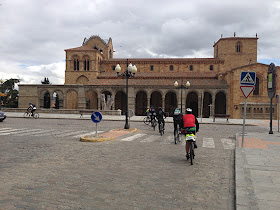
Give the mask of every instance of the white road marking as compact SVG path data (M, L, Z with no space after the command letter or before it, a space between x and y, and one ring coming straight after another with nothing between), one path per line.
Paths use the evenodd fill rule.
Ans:
M77 133L81 133L72 137L75 138L79 138L83 136L90 135L95 135L96 134L96 131L88 133L85 133L85 131L81 132L75 132ZM97 133L102 133L105 131L99 131Z
M174 136L172 135L173 136L168 136L168 137L163 139L160 143L161 144L170 144L174 142ZM162 135L161 137L163 137Z
M141 142L145 142L145 143L149 142L153 142L159 138L160 138L160 136L152 135L140 141Z
M79 133L83 133L87 131L81 131L79 132L75 131L71 131L73 132L62 133L57 135L57 137L64 137L74 135Z
M233 140L229 139L221 139L222 144L223 142L224 149L234 149L235 147L235 143L231 141Z
M19 130L24 130L22 129L16 129L8 128L10 129L2 130L0 132L1 133L11 132Z
M203 144L202 147L211 148L215 148L215 146L214 139L212 138L205 138L204 136L203 140Z
M12 128L1 128L0 132L4 132L3 131L14 129Z
M14 134L22 132L26 132L26 129L28 128L25 128L21 129L13 129L5 131L0 133L1 137L3 135L7 135Z
M143 136L148 135L146 134L135 134L135 135L127 137L127 138L122 139L122 141L132 141Z
M39 129L28 129L30 130L26 130L21 132L15 135L18 136L23 136L36 134L36 133L44 131L45 130Z

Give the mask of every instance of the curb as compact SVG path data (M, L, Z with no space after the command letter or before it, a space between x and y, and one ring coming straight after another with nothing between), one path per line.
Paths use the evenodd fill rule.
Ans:
M80 137L80 141L85 142L100 142L104 141L113 140L116 138L114 137L103 137L102 134L99 138L98 136L96 137L92 135L90 136L86 136ZM131 128L133 129L129 129L129 133L134 133L138 131L138 129L136 128ZM106 133L108 133L116 131L121 131L125 130L126 132L126 129L113 129ZM125 135L124 133L123 135ZM117 137L119 137L118 135Z

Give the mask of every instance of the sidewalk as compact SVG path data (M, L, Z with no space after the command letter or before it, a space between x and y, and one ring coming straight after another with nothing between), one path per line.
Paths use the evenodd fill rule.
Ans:
M273 120L273 128L274 134L262 133L245 133L244 140L244 147L241 149L242 141L242 134L237 134L236 137L235 164L236 203L236 209L240 210L251 209L280 209L280 133L277 132L277 120ZM81 118L79 114L58 114L40 113L40 119L64 119L87 120L91 120L91 115L85 115ZM243 125L243 119L229 119L229 123L224 119L216 119L214 123L212 118L198 118L199 123L204 124ZM256 125L269 127L269 120L258 120L246 119L246 125ZM103 115L103 121L124 121L126 116L119 116ZM9 112L5 112L7 119L12 118L22 118L24 113ZM144 117L145 116L133 116L129 121L136 122L142 122ZM173 119L169 116L166 120L167 123L173 123Z
M39 113L41 119L72 119L87 120L91 120L91 115L89 114L84 114L82 118L80 114L63 114L43 113ZM238 125L243 125L243 119L229 119L228 123L227 120L223 118L216 118L214 123L212 118L197 118L198 122L202 124L217 124ZM103 121L124 121L125 119L125 115L118 116L116 115L103 115L102 118ZM258 120L246 119L246 125L266 125L268 120ZM21 118L23 117L23 113L17 112L5 112L7 118ZM142 122L145 116L134 116L130 118L131 123L132 122ZM171 117L167 117L166 119L166 123L173 123L173 118Z
M242 136L237 135L236 139L237 141L235 155L236 193L236 208L241 210L246 209L280 209L280 133L274 130L274 134L262 133L246 133L244 136L244 147L241 149L242 141Z

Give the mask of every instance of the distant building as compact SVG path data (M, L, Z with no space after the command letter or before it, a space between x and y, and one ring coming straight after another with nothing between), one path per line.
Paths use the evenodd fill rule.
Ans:
M116 64L120 64L123 73L127 67L127 61L137 66L138 70L134 78L129 79L128 100L129 109L133 109L136 115L144 115L147 107L162 108L171 115L174 109L181 106L181 90L174 88L175 80L181 85L189 81L191 85L188 89L182 89L182 104L183 110L190 106L196 116L210 117L214 114L228 114L233 118L243 118L243 106L245 99L240 89L240 71L255 71L257 75L255 91L248 99L247 106L247 118L269 118L270 108L270 100L267 94L267 75L268 65L257 63L257 37L231 37L219 39L214 45L214 58L133 58L127 59L113 58L113 46L111 37L106 41L97 36L93 36L88 39L84 39L82 46L65 50L66 56L65 85L19 85L19 108L28 107L28 103L32 102L42 109L49 109L55 102L50 99L56 92L56 108L79 110L89 109L94 110L102 110L102 93L107 99L110 94L114 100L111 110L126 110L126 80L118 77L115 71ZM274 97L273 102L273 114L276 119L276 102ZM280 81L278 73L276 83ZM278 72L280 67L276 67Z

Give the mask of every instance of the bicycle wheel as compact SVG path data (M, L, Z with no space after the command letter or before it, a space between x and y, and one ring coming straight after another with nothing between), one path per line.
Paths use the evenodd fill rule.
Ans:
M29 113L27 112L26 111L23 115L24 118L27 118Z
M190 155L189 153L191 161L191 165L193 165L193 160L194 156L193 149L193 144L190 140L188 143L189 143L190 151Z
M177 144L178 140L178 130L175 131L174 140L175 144Z
M145 122L143 123L147 125L151 122L150 121L148 117L144 117L143 122Z
M34 113L34 117L35 119L39 118L39 114L38 113Z

